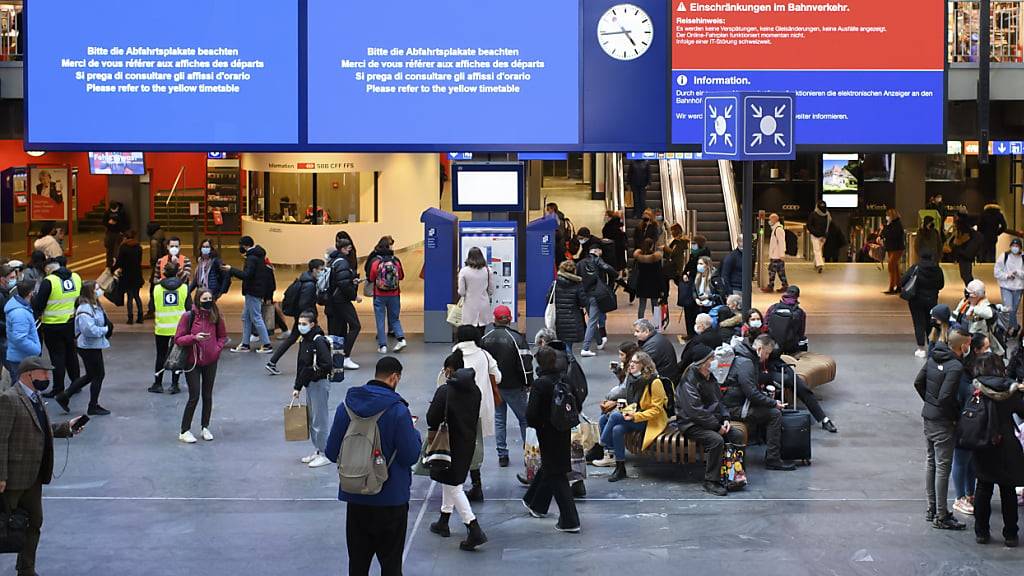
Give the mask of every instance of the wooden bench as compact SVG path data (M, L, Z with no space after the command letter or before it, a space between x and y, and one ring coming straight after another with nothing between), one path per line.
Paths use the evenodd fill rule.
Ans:
M625 447L632 453L639 455L649 455L654 457L656 461L669 463L686 464L702 462L703 450L698 443L687 438L670 423L668 427L656 438L646 451L641 449L644 436L644 432L628 432L625 437ZM746 444L748 440L748 429L744 422L731 421L733 427L743 433L743 443Z

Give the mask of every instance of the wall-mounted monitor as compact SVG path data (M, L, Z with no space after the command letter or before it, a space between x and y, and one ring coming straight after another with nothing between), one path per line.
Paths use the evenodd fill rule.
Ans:
M857 208L861 189L862 171L861 161L859 154L822 154L822 198L829 208Z
M144 153L140 152L89 152L89 165L90 173L96 175L140 175L145 173Z
M523 212L525 181L525 171L522 164L518 163L457 163L453 165L452 174L453 211L488 212Z

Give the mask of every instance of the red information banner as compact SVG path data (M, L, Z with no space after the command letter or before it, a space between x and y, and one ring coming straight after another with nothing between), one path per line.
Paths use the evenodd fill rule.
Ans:
M29 168L29 208L31 221L66 221L68 217L67 202L70 191L70 171L64 167L46 167L34 166Z
M944 69L945 41L942 32L945 28L943 9L935 9L936 0L805 0L801 2L775 2L764 0L674 0L673 5L673 30L672 62L674 69L707 70L938 70Z

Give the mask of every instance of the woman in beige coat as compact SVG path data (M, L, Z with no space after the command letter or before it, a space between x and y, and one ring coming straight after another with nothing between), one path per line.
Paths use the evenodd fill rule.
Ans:
M468 253L465 264L458 274L458 294L463 300L462 324L475 326L481 328L487 325L491 310L491 303L490 299L494 291L494 287L490 269L480 249L474 246Z

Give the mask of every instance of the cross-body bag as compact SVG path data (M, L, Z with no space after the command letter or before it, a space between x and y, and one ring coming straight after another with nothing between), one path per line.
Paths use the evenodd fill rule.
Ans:
M428 443L429 447L423 460L423 464L430 470L439 472L447 470L451 467L452 463L449 432L447 422L448 411L449 407L448 398L450 394L450 390L446 384L446 390L444 418L437 431L428 433Z

